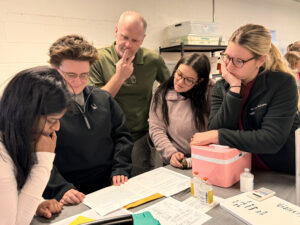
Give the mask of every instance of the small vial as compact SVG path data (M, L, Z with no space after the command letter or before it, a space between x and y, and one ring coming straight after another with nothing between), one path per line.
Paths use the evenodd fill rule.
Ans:
M193 173L193 177L191 179L191 195L195 197L198 197L199 195L199 184L198 171L196 171Z
M206 177L204 177L200 185L199 196L200 202L205 205L208 205L213 203L213 190L212 185L208 182L208 178Z
M192 168L192 158L183 158L181 162L182 166L183 169L187 169Z
M250 174L250 170L249 168L245 168L243 173L240 174L240 190L241 192L245 192L252 191L254 188L254 176L251 172Z

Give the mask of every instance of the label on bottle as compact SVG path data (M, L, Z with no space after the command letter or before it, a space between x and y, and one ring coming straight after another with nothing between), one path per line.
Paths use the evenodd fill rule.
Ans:
M190 182L191 188L191 195L194 196L194 185L193 181Z
M200 191L199 196L200 202L203 204L209 204L213 203L213 190L210 190L206 191Z
M209 190L211 191L208 191L208 199L207 203L209 204L213 203L213 190Z
M194 188L194 197L199 197L199 181L196 179L194 182L194 186L193 184Z

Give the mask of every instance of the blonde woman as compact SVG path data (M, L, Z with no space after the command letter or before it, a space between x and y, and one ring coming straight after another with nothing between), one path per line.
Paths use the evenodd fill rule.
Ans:
M239 28L232 34L225 52L221 54L222 60L222 75L224 79L217 82L212 92L211 112L208 127L209 131L195 134L191 144L202 145L206 145L212 143L231 146L241 150L253 153L252 161L255 167L279 171L292 174L295 173L295 138L294 133L295 129L299 127L299 119L297 115L297 108L298 96L296 83L291 71L277 48L271 41L271 35L268 29L263 26L254 24L248 24Z
M300 41L297 41L293 43L292 42L289 46L288 44L287 51L295 51L300 52Z
M300 67L300 52L294 51L288 51L285 55L285 57L289 64L291 69L294 70L295 74L298 74L297 79L299 79Z

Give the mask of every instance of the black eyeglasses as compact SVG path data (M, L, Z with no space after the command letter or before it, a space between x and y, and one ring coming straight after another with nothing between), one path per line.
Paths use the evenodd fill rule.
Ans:
M184 83L185 84L189 86L193 85L197 83L197 81L193 80L194 79L184 77L181 71L179 70L178 69L175 73L175 77L176 75L177 79L181 79L179 80L183 79Z
M221 53L220 54L221 58L225 64L227 64L231 61L232 61L233 65L239 68L243 67L244 64L256 58L257 57L253 57L247 60L243 60L238 58L234 58L227 55L227 54L223 52Z

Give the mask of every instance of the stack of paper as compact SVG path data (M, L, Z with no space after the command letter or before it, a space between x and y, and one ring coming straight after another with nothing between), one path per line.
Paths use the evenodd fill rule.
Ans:
M84 203L95 210L101 215L106 215L106 214L138 200L148 197L157 193L161 194L168 197L190 187L190 178L181 174L175 172L165 168L161 167L130 179L124 184L120 186L111 186L100 190L90 194L85 197Z
M161 224L162 225L198 225L202 224L212 218L204 213L200 212L189 206L185 204L170 197L169 197L155 204L140 211L139 213L146 211L150 211L154 218L158 220Z

